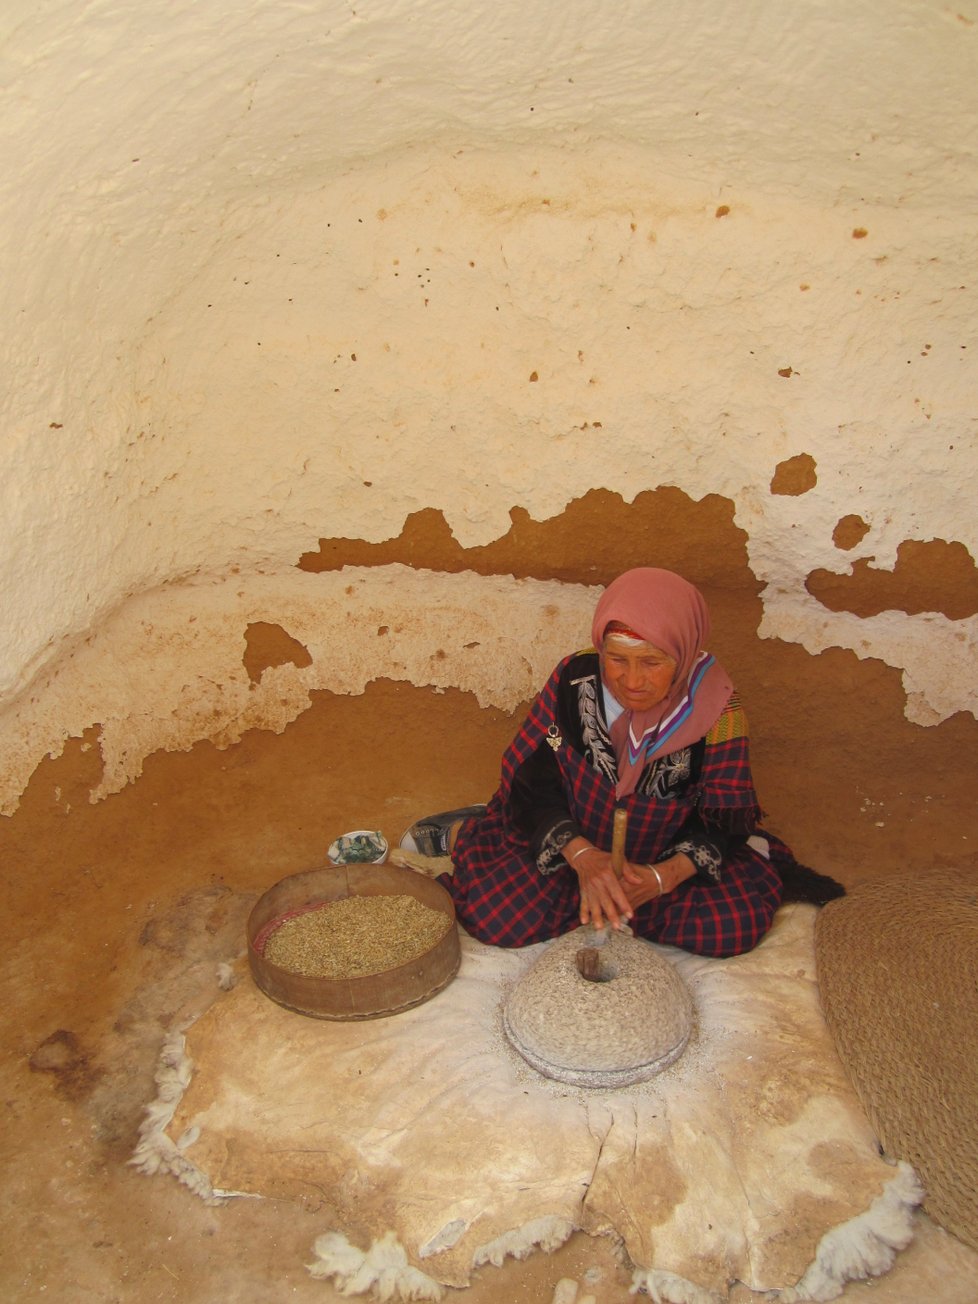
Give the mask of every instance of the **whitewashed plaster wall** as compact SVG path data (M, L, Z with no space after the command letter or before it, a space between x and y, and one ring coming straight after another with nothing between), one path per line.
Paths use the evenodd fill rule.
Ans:
M313 684L330 684L341 652L315 633L351 613L335 577L297 574L294 562L321 537L394 538L410 511L439 507L463 546L501 537L516 504L543 520L595 486L634 496L662 485L730 497L765 595L762 635L877 657L904 670L910 718L926 724L978 706L974 672L978 621L888 612L866 619L825 609L804 588L813 568L843 572L859 557L892 568L901 540L958 539L976 556L977 420L978 14L931 0L761 0L599 4L584 0L505 0L461 6L442 0L213 0L163 5L134 0L11 0L3 19L0 208L4 254L0 517L0 718L12 795L41 756L93 721L117 721L121 754L239 731L248 713L232 692L173 732L174 692L185 702L239 676L242 619L278 620L319 650L290 709ZM485 702L512 704L569 633L556 619L537 658L498 655L456 673ZM412 620L417 583L377 575L373 582L409 631L401 674L420 683L443 631ZM450 583L512 631L531 627L538 595L530 586L470 579ZM815 459L817 486L799 497L769 493L775 466L802 451ZM831 535L843 515L858 514L871 528L857 548L842 554ZM108 629L137 669L129 697L112 678ZM589 592L562 594L576 621ZM134 637L145 628L174 631L157 645ZM432 602L446 577L422 576ZM135 754L114 777L139 771Z

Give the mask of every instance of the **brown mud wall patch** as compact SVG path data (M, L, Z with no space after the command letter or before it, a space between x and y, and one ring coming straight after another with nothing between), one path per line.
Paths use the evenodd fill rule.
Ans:
M770 486L770 492L776 495L799 496L813 489L817 483L816 462L810 454L804 452L777 464Z
M255 622L248 625L245 632L246 649L243 658L243 665L253 686L259 682L265 669L290 663L301 669L312 664L312 659L306 647L290 635L278 624L266 622Z
M960 542L934 539L925 542L908 540L899 545L895 567L891 572L873 567L870 558L856 559L848 576L825 570L814 570L806 580L807 591L831 611L847 611L865 619L891 609L909 614L939 612L951 620L963 620L978 613L978 570L967 548Z
M677 571L697 585L741 590L757 596L761 588L747 562L747 534L734 524L734 503L721 495L710 494L698 501L670 486L639 493L630 504L615 492L595 488L572 502L558 515L544 522L533 520L521 506L510 509L512 525L505 535L487 545L464 548L457 542L440 510L428 508L409 515L398 538L376 543L339 537L320 539L318 550L304 554L297 563L300 569L313 572L399 563L418 568L454 573L463 571L593 585L606 584L623 571L636 566L657 566Z
M869 531L869 525L858 515L851 514L843 517L838 521L832 535L834 545L841 550L847 551L859 544Z

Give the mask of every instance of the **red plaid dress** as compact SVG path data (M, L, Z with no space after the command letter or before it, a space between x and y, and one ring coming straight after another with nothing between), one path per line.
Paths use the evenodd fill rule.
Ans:
M638 908L630 924L638 935L704 955L729 956L752 949L769 928L782 897L777 861L794 858L784 844L759 829L760 812L750 772L746 721L735 696L700 746L690 779L656 794L640 789L618 801L606 757L602 768L589 748L572 747L569 738L581 739L581 727L568 686L591 678L599 689L597 656L585 653L564 659L552 674L503 757L500 786L482 817L468 819L462 826L453 853L454 873L440 880L452 895L460 923L473 936L492 945L519 947L555 937L578 926L580 901L577 875L559 855L544 869L516 815L521 774L530 766L553 765L538 749L552 749L568 815L582 834L596 846L610 850L614 812L622 804L628 812L626 858L643 864L667 858L691 827L715 833L725 846L718 881L700 872L669 893ZM760 832L772 848L770 860L746 841Z

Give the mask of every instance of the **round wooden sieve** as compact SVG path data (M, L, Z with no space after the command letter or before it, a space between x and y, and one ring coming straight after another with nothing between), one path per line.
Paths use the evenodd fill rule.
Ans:
M445 987L457 973L460 962L460 946L453 902L449 894L434 880L390 864L350 864L309 871L282 879L261 897L250 914L247 926L249 966L257 986L273 1001L302 1015L331 1020L352 1020L384 1017L423 1003ZM431 949L403 965L374 974L342 979L298 975L265 959L262 950L271 925L316 906L354 895L411 896L428 908L449 916L452 926Z

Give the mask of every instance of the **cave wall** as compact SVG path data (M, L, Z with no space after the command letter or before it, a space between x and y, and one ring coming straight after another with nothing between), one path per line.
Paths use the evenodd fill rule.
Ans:
M734 633L879 661L901 672L907 719L923 726L976 710L976 486L975 15L920 0L779 6L770 1L598 7L584 1L458 6L435 2L153 5L17 1L6 17L0 206L5 274L0 508L0 719L7 809L40 757L98 723L109 789L137 773L147 751L285 725L318 686L352 692L377 675L467 688L488 705L521 701L557 655L585 640L594 588L631 563L674 565L706 588ZM279 629L306 650L257 676L247 655L260 629Z

